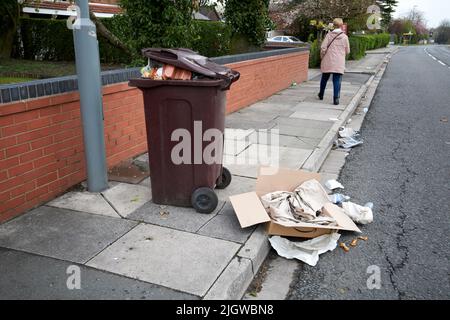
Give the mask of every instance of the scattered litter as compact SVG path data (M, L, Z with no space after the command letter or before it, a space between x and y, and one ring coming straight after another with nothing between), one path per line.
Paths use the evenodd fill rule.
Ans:
M346 215L350 217L355 223L363 224L364 225L373 222L373 214L372 209L368 207L364 207L351 202L345 202L341 205Z
M344 189L344 186L342 184L335 180L328 180L325 184L326 187L330 190L340 189Z
M347 196L340 194L334 194L329 196L330 201L338 205L346 201L349 201L351 198Z
M371 202L369 202L365 204L364 207L371 208L369 209L373 210L374 204Z
M353 129L352 128L340 127L339 130L339 136L342 138L354 137L360 134Z
M339 245L339 247L341 247L345 252L349 252L350 250L346 244L341 242Z
M340 126L338 133L338 134L340 138L334 143L337 148L342 148L349 149L357 146L363 144L363 140L359 140L360 134L359 132L351 128L341 127Z
M129 201L131 202L137 202L141 199L137 196L135 197L134 198Z
M369 109L367 108L365 108L363 109L364 113L368 113Z
M281 168L277 168L275 175L272 171L258 175L255 191L232 196L230 196L230 201L241 227L245 228L267 222L267 234L273 236L281 236L311 239L332 232L337 229L361 233L357 225L345 214L344 210L330 201L326 190L320 183L320 174ZM286 218L275 220L271 212L270 203L264 202L261 196L271 194L282 194L286 197L290 196L290 200L283 201L283 205L287 211ZM293 213L299 217L306 216L305 210L314 215L321 223L313 223L295 219ZM331 219L334 223L324 224L325 218ZM307 191L300 189L310 186L314 187ZM319 212L314 210L324 202L322 209L318 208ZM308 197L309 192L314 196L314 201ZM273 200L273 196L265 199L269 202ZM300 207L299 199L305 207ZM293 208L289 207L292 202Z
M358 238L355 238L355 240L354 238L350 244L350 246L355 247L356 247L358 242Z
M290 85L293 87L297 86L297 84L298 83L294 82Z
M294 242L278 236L271 237L269 240L272 246L280 256L289 259L297 259L311 266L316 266L319 259L319 255L329 251L333 251L337 246L337 242L341 235L337 233L330 233L332 234L323 235L308 241L298 242Z
M440 121L444 123L448 123L448 117L442 117Z
M337 118L329 118L329 121L334 121L335 122L340 120Z
M446 145L450 145L450 141L446 141L448 142L445 142Z
M359 240L368 241L368 237L366 236L359 236L358 238Z
M332 225L336 222L333 218L322 215L322 209L329 200L327 193L317 180L308 180L296 188L294 192L278 191L267 194L261 197L261 200L265 208L273 220L277 222L303 222L314 223L324 225Z
M345 149L349 149L363 144L363 142L362 140L358 140L352 137L345 137L347 138L342 138L338 139L337 143L337 147Z
M352 121L351 117L349 120L348 118L347 124L350 124Z

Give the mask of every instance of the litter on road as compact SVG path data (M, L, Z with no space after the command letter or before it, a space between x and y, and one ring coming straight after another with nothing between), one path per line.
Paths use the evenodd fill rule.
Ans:
M345 202L341 204L343 209L346 215L348 216L356 223L365 225L373 222L373 213L371 208L369 207L364 207L351 202Z
M280 222L297 222L297 221L313 223L324 225L336 225L335 219L323 215L322 209L329 200L328 196L326 192L317 180L308 180L298 187L292 192L279 191L267 194L261 197L262 202L265 208L271 217L273 221Z
M338 205L342 204L342 203L350 200L351 198L348 196L347 196L340 194L332 194L334 195L330 195L329 198L331 202Z
M328 180L325 184L326 187L330 190L340 189L344 189L344 186L342 184L335 180Z
M300 242L296 242L277 236L271 237L269 240L272 246L280 256L289 259L297 259L311 266L316 266L319 260L319 255L329 251L333 251L337 246L337 242L340 238L340 234L335 232L330 234L320 236L311 240Z
M345 252L349 252L350 250L350 249L346 244L341 242L339 245Z

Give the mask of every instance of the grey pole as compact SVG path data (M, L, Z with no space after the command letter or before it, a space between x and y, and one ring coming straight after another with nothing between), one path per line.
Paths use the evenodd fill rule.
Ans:
M102 97L102 90L100 72L100 66L99 51L95 25L89 18L89 13L88 0L76 0L76 4L80 9L78 16L73 28L77 72L83 130L87 173L88 190L91 192L99 192L108 188L107 172L105 150Z

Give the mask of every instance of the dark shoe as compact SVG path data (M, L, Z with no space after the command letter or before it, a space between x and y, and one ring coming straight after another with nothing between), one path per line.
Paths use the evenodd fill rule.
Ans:
M319 92L318 96L320 100L323 100L324 99L323 94L322 96Z
M339 98L334 98L334 105L339 105L340 101L339 102Z

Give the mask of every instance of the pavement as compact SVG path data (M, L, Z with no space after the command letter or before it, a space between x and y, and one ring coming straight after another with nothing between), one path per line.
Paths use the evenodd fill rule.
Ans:
M323 256L315 268L299 263L287 299L370 299L416 300L433 299L450 299L449 262L450 257L449 224L450 201L448 196L450 189L450 168L449 164L450 144L449 104L450 98L450 48L442 46L414 46L401 48L393 57L382 79L361 129L364 144L350 152L338 179L345 187L345 193L352 197L356 203L374 202L374 223L363 227L364 235L369 236L369 241L360 244L347 254L341 250ZM380 285L378 289L368 288L367 283L374 270L378 270ZM348 243L353 235L343 233L342 240Z
M332 106L331 82L323 101L318 101L319 73L311 69L309 81L295 85L249 107L227 116L225 138L225 165L233 173L233 181L226 190L217 190L220 205L211 215L197 214L194 209L155 205L151 200L151 182L149 178L134 176L129 181L120 177L110 181L110 189L100 193L89 193L81 186L44 205L1 225L0 230L0 299L240 299L243 295L270 251L268 239L263 226L242 229L229 202L228 196L253 191L258 167L267 163L287 168L317 171L330 153L338 128L347 122L363 99L370 84L376 80L375 74L383 67L394 48L390 48L361 61L343 77L341 106ZM74 266L79 272L80 286L74 289L68 286ZM149 155L145 154L127 163L146 167ZM279 142L279 158L270 147L275 141Z

